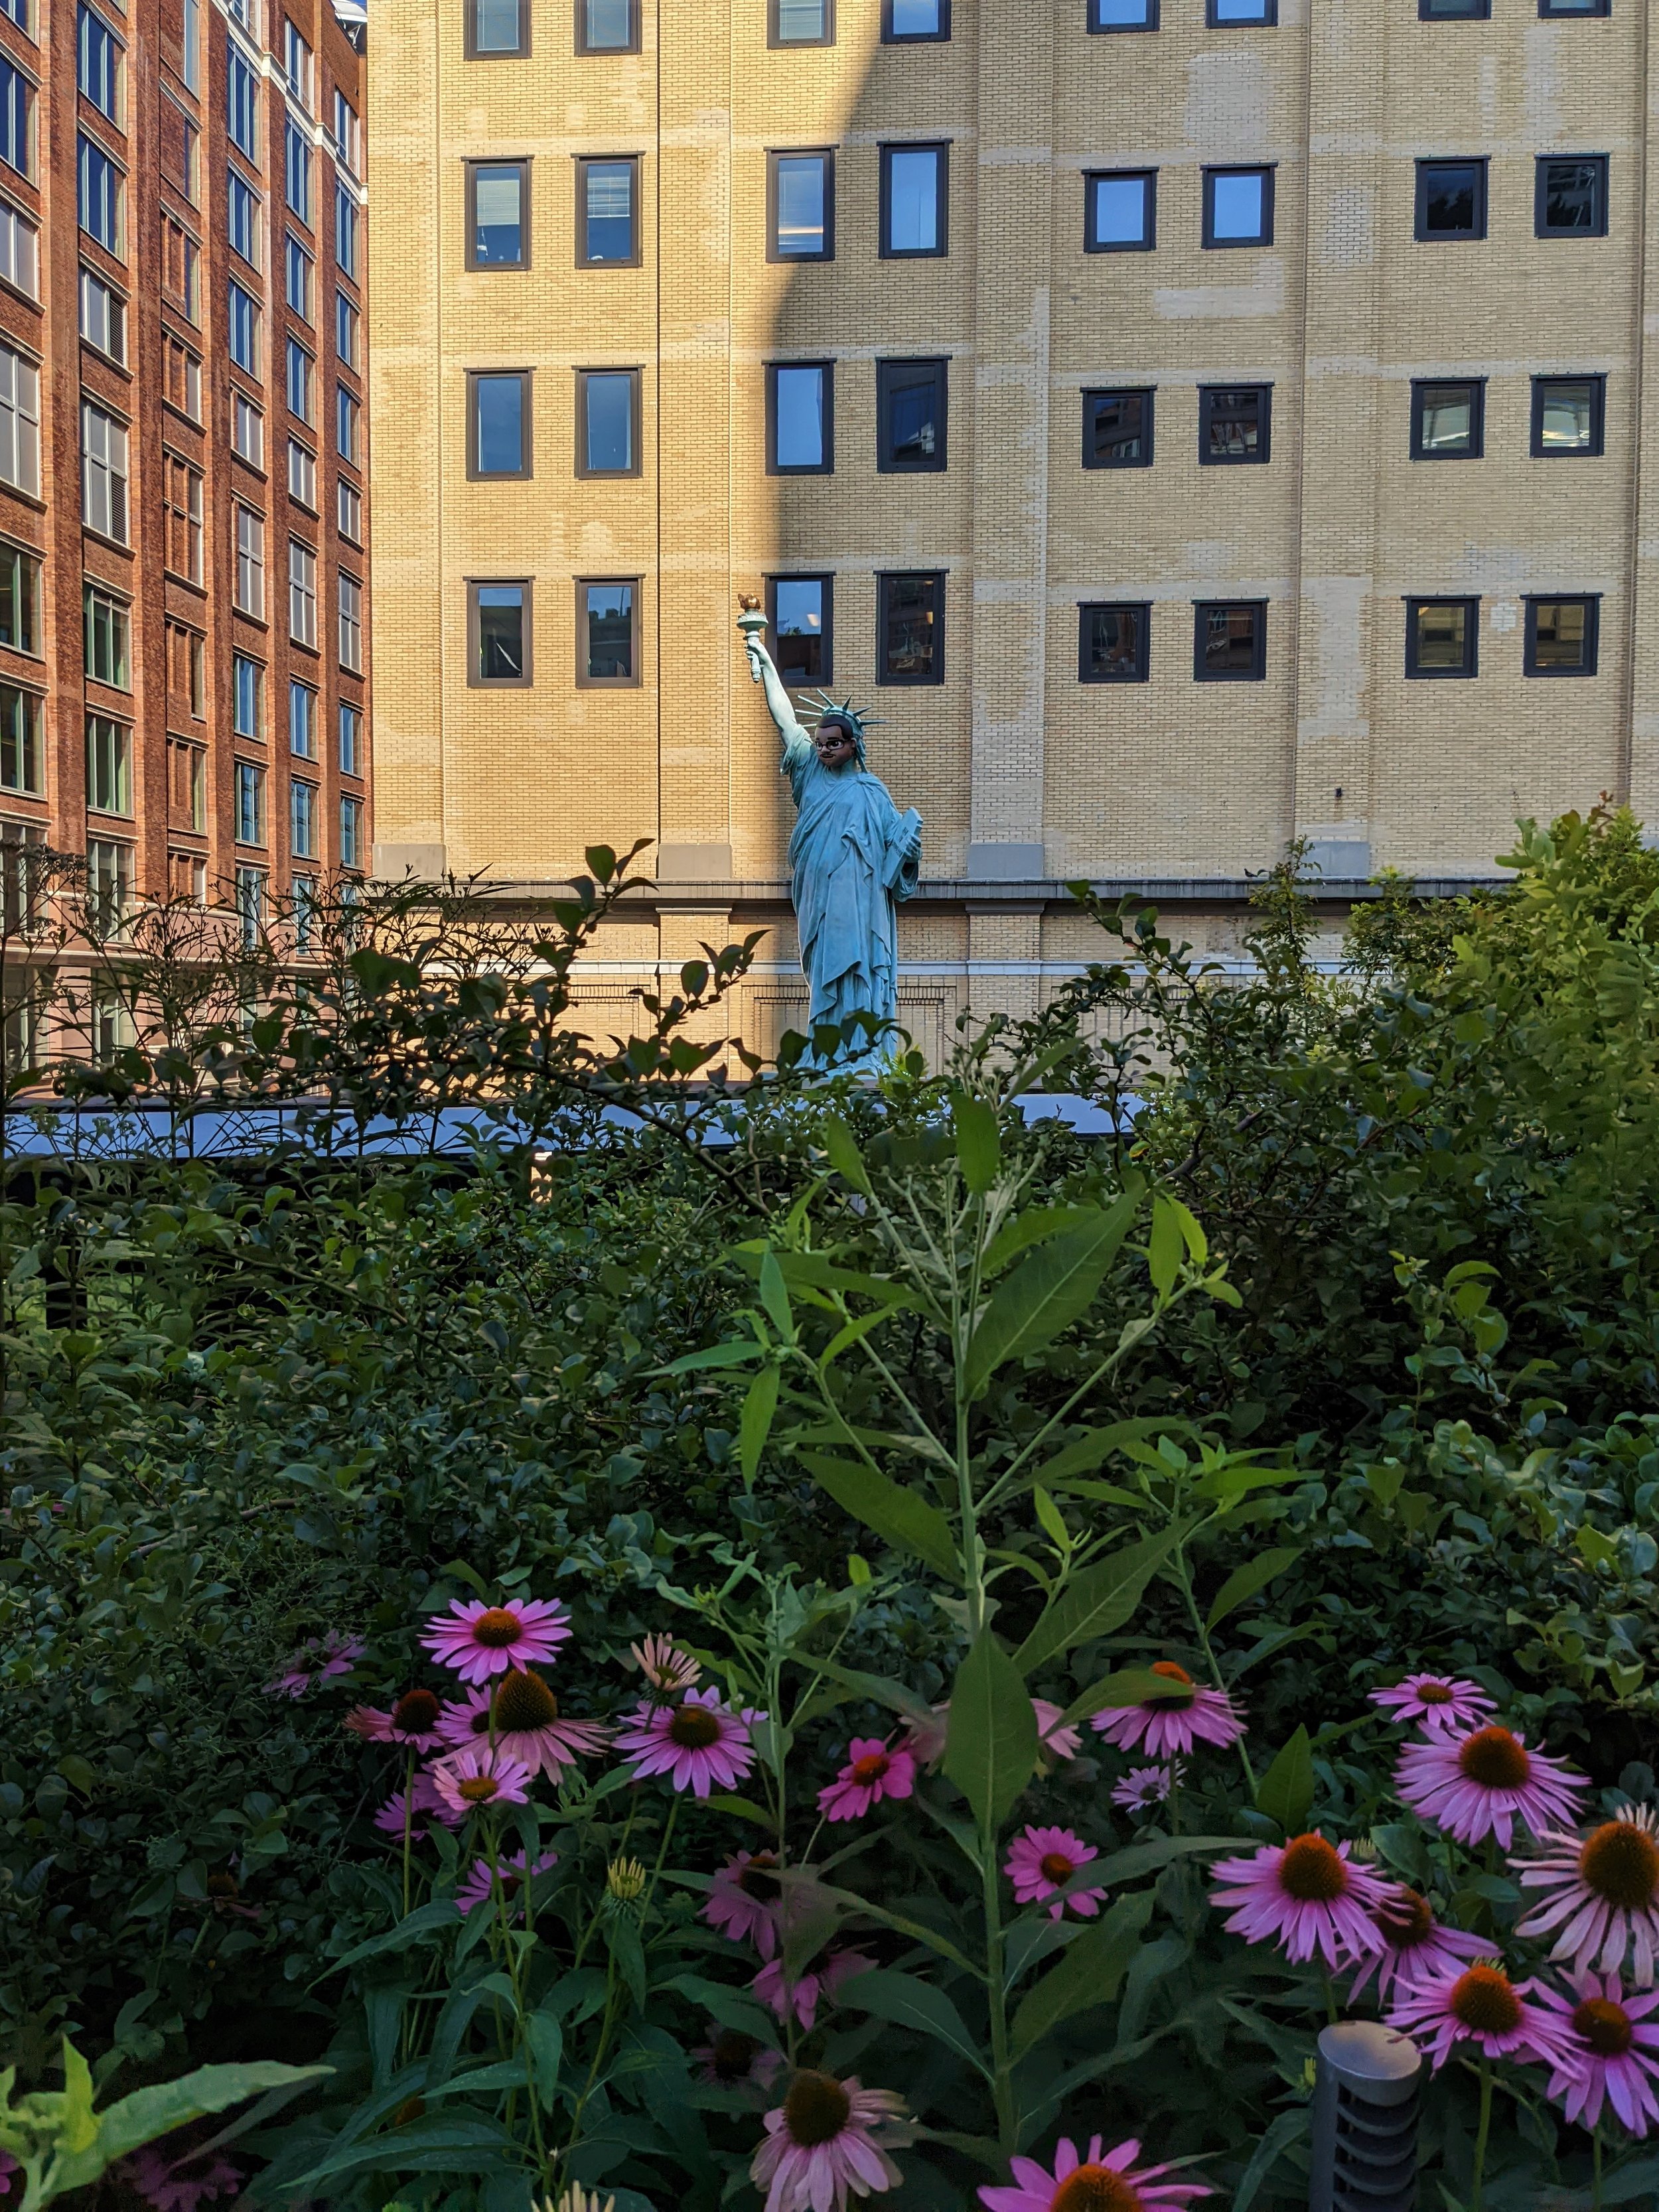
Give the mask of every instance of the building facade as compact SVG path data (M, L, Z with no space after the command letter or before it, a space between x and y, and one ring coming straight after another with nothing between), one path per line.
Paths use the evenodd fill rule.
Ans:
M86 856L91 887L112 905L172 893L256 915L308 876L368 866L369 734L362 22L343 28L325 0L4 0L0 8L0 840Z
M1644 0L377 0L370 137L380 247L374 284L381 870L483 872L526 886L568 879L586 843L649 838L659 890L616 925L587 988L610 1010L630 972L757 925L770 931L749 1018L759 1042L801 1003L782 859L791 822L773 733L732 627L737 593L763 589L781 665L883 714L872 763L927 822L922 890L901 915L902 997L929 1042L961 1006L1027 1008L1098 945L1062 895L1066 878L1152 887L1200 945L1236 942L1248 879L1303 838L1336 907L1382 867L1441 885L1492 877L1515 822L1619 794L1659 815L1659 364L1646 362L1656 83Z

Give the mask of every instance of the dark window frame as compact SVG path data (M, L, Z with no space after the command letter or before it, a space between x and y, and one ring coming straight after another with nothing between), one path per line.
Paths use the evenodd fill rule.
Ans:
M532 204L532 156L467 160L465 201L465 267L485 273L521 273L532 268L533 250ZM520 172L520 258L514 263L479 260L475 252L477 229L477 185L480 171L515 168Z
M766 258L769 263L787 266L822 264L836 258L836 148L807 146L770 149L767 150ZM817 158L823 162L823 247L820 252L807 254L784 253L778 247L779 198L778 194L778 164L781 160Z
M1543 679L1595 678L1599 672L1599 620L1601 593L1596 592L1559 592L1528 594L1525 598L1522 676ZM1537 611L1541 605L1581 604L1586 610L1585 647L1587 665L1580 667L1540 666L1537 662Z
M1266 598L1255 599L1200 599L1193 602L1194 612L1193 671L1194 682L1236 682L1266 681L1266 617L1269 602ZM1205 618L1212 610L1248 607L1255 611L1258 617L1255 629L1253 665L1249 671L1218 671L1207 669L1204 663Z
M1484 377L1464 378L1440 377L1411 380L1410 456L1413 461L1454 462L1484 459L1485 401L1487 380ZM1468 386L1472 394L1470 424L1471 443L1468 451L1461 453L1425 449L1423 443L1423 418L1424 394L1429 391L1451 388L1461 386Z
M467 417L466 480L475 482L514 481L528 479L533 475L532 416L533 370L493 369L470 370L465 373ZM482 379L503 380L515 378L520 386L520 429L521 465L514 471L483 470L479 466L479 427L477 408L477 387Z
M1419 157L1414 165L1413 240L1437 245L1480 242L1487 240L1489 227L1489 158L1486 156L1460 156ZM1454 167L1473 168L1476 173L1476 227L1471 231L1450 233L1428 230L1425 227L1426 181L1431 171Z
M1607 19L1612 13L1611 0L1595 0L1591 6L1552 5L1550 0L1539 0L1537 15L1543 19Z
M1278 0L1263 0L1263 12L1260 16L1245 19L1219 20L1217 10L1218 0L1206 0L1206 28L1227 30L1239 28L1276 27L1279 21Z
M950 139L884 142L879 147L878 257L881 259L912 259L946 258L949 252ZM927 248L895 248L890 245L891 220L891 161L894 154L932 151L937 157L937 244Z
M1542 240L1573 241L1607 236L1610 195L1609 158L1607 154L1572 154L1553 153L1535 155L1534 204L1534 236ZM1595 172L1595 211L1600 219L1587 229L1550 228L1546 226L1548 198L1547 173L1551 162L1567 161L1588 165Z
M835 359L826 359L775 362L764 364L765 386L767 475L785 477L815 477L833 474L835 466ZM781 465L777 459L777 376L779 370L817 369L823 378L823 461L817 465Z
M1202 246L1207 250L1259 250L1273 245L1275 231L1275 165L1259 163L1205 165L1202 173ZM1217 178L1249 174L1262 176L1262 234L1254 238L1218 238L1214 233L1214 187Z
M623 481L642 476L642 369L639 365L583 368L575 368L574 474L579 481ZM591 468L586 463L587 428L586 381L593 376L626 376L630 380L630 447L633 464L626 470Z
M815 570L773 574L765 576L767 617L773 639L774 659L777 660L780 639L777 617L777 586L781 583L816 582L821 586L823 670L818 678L805 680L823 685L834 682L834 599L835 571ZM783 680L789 685L791 680L786 676Z
M528 576L488 576L467 579L467 689L491 690L528 690L533 687L533 579ZM525 670L520 677L485 678L478 673L480 636L478 592L482 588L512 586L521 591L521 637Z
M464 28L464 58L469 62L504 60L528 58L532 52L532 0L516 0L519 35L519 44L510 48L479 48L477 43L477 23L478 0L465 0Z
M939 688L945 681L945 617L948 569L878 570L876 574L877 592L876 681L878 686L903 688ZM922 579L931 581L935 592L933 668L924 676L886 673L886 641L889 623L889 595L893 584Z
M1085 471L1151 468L1155 458L1155 386L1090 387L1082 392L1082 465ZM1091 458L1091 403L1100 399L1138 398L1142 401L1144 457L1134 460L1102 460Z
M586 42L586 0L574 0L573 51L578 58L638 55L641 51L642 0L627 0L630 34L629 43L619 46L592 46ZM521 5L528 6L530 0L521 0Z
M1148 682L1150 678L1150 629L1151 602L1079 602L1078 665L1079 684L1091 685ZM1098 612L1132 612L1140 617L1138 649L1133 671L1127 673L1103 674L1091 672L1088 665L1087 636L1090 616Z
M1478 595L1459 594L1407 595L1406 599L1405 675L1407 680L1472 680L1479 675L1479 639L1481 599ZM1418 611L1426 606L1458 605L1466 610L1464 665L1457 668L1421 667L1418 661L1419 642Z
M642 688L641 651L642 630L641 611L642 577L636 575L588 575L574 578L575 657L575 689L612 691ZM588 611L586 595L589 589L629 587L633 594L630 608L630 654L634 673L629 677L594 677L586 673Z
M891 356L877 360L877 473L905 475L945 472L948 460L949 356ZM895 459L888 416L890 398L895 384L894 372L925 368L937 373L939 389L939 437L937 455L919 462L905 462Z
M1106 35L1152 32L1160 29L1160 0L1143 0L1146 16L1141 22L1129 23L1104 22L1099 19L1099 0L1089 0L1086 20L1086 31L1091 35Z
M1087 171L1084 173L1085 197L1084 251L1088 254L1118 252L1152 252L1157 245L1157 190L1158 172L1155 167ZM1139 179L1143 182L1144 236L1136 241L1100 240L1096 231L1096 185L1103 180Z
M1223 467L1266 465L1271 461L1273 385L1267 380L1246 380L1226 385L1200 385L1199 389L1199 465ZM1234 455L1212 453L1210 448L1210 432L1215 400L1220 394L1252 391L1261 396L1258 423L1258 449L1254 455Z
M780 35L780 16L779 0L767 0L767 42L769 51L820 50L836 46L836 0L823 0L824 35L814 40L784 40Z
M641 267L643 260L642 173L641 155L604 155L574 157L575 175L574 266L587 274ZM629 258L590 259L585 252L589 219L587 210L587 174L592 167L625 167L631 168L630 219L632 252Z
M1452 9L1434 8L1431 0L1418 0L1418 20L1425 21L1455 21L1490 20L1492 14L1492 0L1463 0L1463 3Z
M951 0L937 0L939 29L931 33L898 33L893 29L894 10L893 0L882 0L882 10L880 40L882 44L903 46L948 42L951 37Z
M1606 374L1588 372L1582 374L1565 373L1532 375L1529 457L1571 461L1605 457ZM1570 383L1591 386L1592 433L1590 444L1583 447L1547 447L1543 441L1544 394L1546 386Z

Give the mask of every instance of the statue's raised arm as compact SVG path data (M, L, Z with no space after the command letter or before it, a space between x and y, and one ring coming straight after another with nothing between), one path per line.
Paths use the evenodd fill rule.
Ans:
M744 635L752 680L762 684L769 710L782 739L787 771L790 755L799 750L803 758L811 751L811 739L796 714L794 706L763 641L765 619L755 598L741 599L738 625Z

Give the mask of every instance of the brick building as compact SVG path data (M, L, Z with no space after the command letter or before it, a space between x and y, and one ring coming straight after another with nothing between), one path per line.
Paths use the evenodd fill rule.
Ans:
M367 865L368 784L363 21L339 19L322 0L3 0L0 7L0 836L87 855L91 882L113 902L173 891L253 913L307 875Z
M381 864L556 882L591 841L655 837L660 891L617 926L586 988L614 1002L633 972L758 923L773 930L750 1004L760 1042L801 1002L782 862L791 818L773 736L732 628L737 592L763 588L791 666L885 714L872 763L927 822L922 893L901 914L901 997L930 1042L959 1006L1025 1007L1098 944L1059 895L1066 878L1154 886L1198 944L1235 944L1246 878L1306 837L1336 908L1383 866L1443 884L1491 876L1514 820L1623 793L1659 817L1659 375L1645 358L1658 83L1640 0L376 0L371 137L379 244L374 294Z

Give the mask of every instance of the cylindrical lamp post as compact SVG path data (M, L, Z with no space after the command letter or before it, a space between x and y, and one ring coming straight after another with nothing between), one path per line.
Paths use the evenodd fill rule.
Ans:
M1413 2212L1417 2203L1417 2150L1423 2056L1411 2039L1374 2021L1345 2021L1328 2027L1320 2034L1313 2116L1310 2212Z

